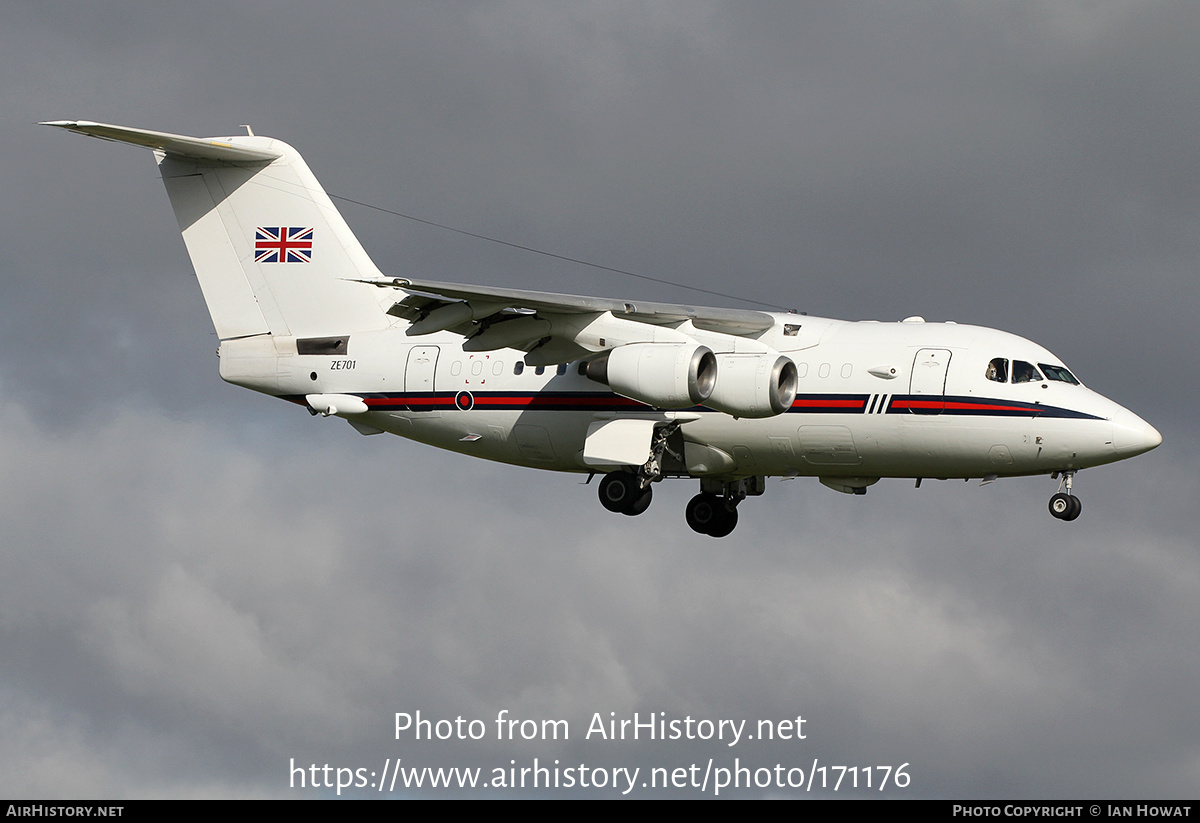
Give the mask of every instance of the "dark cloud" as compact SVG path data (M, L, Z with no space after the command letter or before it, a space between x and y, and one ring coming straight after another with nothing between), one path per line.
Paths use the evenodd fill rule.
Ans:
M289 760L379 768L388 756L414 764L502 766L535 758L645 768L741 757L743 763L909 764L920 796L1186 796L1195 784L1195 516L1197 445L1190 353L1198 179L1192 145L1199 15L1186 5L1150 3L956 4L468 4L202 4L174 10L133 2L17 7L0 35L5 263L1 303L0 510L8 540L0 587L0 739L13 793L29 796L287 796ZM773 482L726 541L699 540L681 522L690 484L662 484L653 510L634 523L604 513L576 479L472 461L393 438L370 438L220 382L213 335L150 156L33 127L37 120L81 117L201 135L238 132L241 122L296 145L331 192L421 217L676 282L851 319L923 315L1005 328L1048 345L1091 384L1160 427L1165 445L1138 460L1079 475L1085 515L1069 527L1044 512L1050 481L879 483L865 499L836 495L810 480ZM385 272L451 280L679 301L698 295L468 239L349 205L348 220ZM581 738L594 712L808 720L809 739L785 743L602 743ZM556 743L394 741L392 713L419 709L428 717L568 718L573 739Z

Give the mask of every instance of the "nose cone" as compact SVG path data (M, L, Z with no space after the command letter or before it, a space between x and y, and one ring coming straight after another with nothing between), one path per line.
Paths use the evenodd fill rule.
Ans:
M1150 451L1162 443L1162 436L1154 427L1132 413L1127 411L1113 419L1113 445L1115 450L1122 459Z

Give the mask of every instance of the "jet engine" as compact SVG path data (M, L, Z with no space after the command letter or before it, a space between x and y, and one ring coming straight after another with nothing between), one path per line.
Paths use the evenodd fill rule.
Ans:
M658 408L686 408L705 403L713 391L717 369L716 357L708 347L693 343L631 343L614 348L587 362L584 373L589 379L609 386L615 393Z
M712 393L704 403L706 407L725 412L739 418L763 418L778 415L792 407L797 391L797 370L795 364L786 356L775 354L738 354L729 353L717 355L717 377Z

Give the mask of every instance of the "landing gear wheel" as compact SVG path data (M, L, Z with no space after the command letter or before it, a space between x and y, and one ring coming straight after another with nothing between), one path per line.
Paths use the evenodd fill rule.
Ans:
M1066 521L1072 521L1079 517L1082 507L1079 497L1071 496L1070 499L1072 506L1071 510L1062 518Z
M605 475L599 485L599 496L601 504L608 510L615 513L621 513L632 507L639 498L642 492L638 487L636 476L628 472L620 471L614 471ZM644 505L649 506L648 498Z
M728 509L721 505L719 511L722 516L716 524L715 523L708 533L710 537L721 538L729 535L736 527L738 520L738 511L735 509Z
M714 537L724 537L731 533L736 526L738 519L737 510L728 508L722 498L710 493L701 493L692 498L685 509L685 518L690 528L699 533Z
M715 495L707 493L701 493L692 498L688 503L685 509L685 518L688 525L692 530L702 534L708 534L711 527L718 517L717 511L721 506L720 499Z
M1080 515L1082 507L1080 500L1075 496L1059 492L1052 496L1049 502L1049 511L1054 517L1066 521L1073 521Z
M621 513L631 516L641 515L647 509L652 501L653 491L651 487L647 486L644 490L641 490L639 494L631 499L630 504L625 508L621 510Z

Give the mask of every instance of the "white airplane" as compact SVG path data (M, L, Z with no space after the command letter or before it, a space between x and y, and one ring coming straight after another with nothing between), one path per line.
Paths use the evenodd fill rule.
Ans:
M281 141L252 134L204 139L84 121L55 121L44 124L153 150L220 341L219 370L223 380L308 407L310 413L344 418L361 434L391 433L468 455L542 469L603 475L598 492L604 508L628 515L642 514L651 502L653 483L672 476L698 479L701 492L686 505L686 523L699 533L721 538L735 529L740 501L764 493L767 476L814 476L831 489L858 495L882 478L983 478L1046 474L1060 481L1048 507L1055 518L1074 521L1082 509L1072 485L1076 471L1145 453L1162 443L1159 432L1130 411L1083 386L1058 357L1029 340L997 330L910 318L897 323L851 322L795 314L605 299L384 276L373 264L297 151Z

